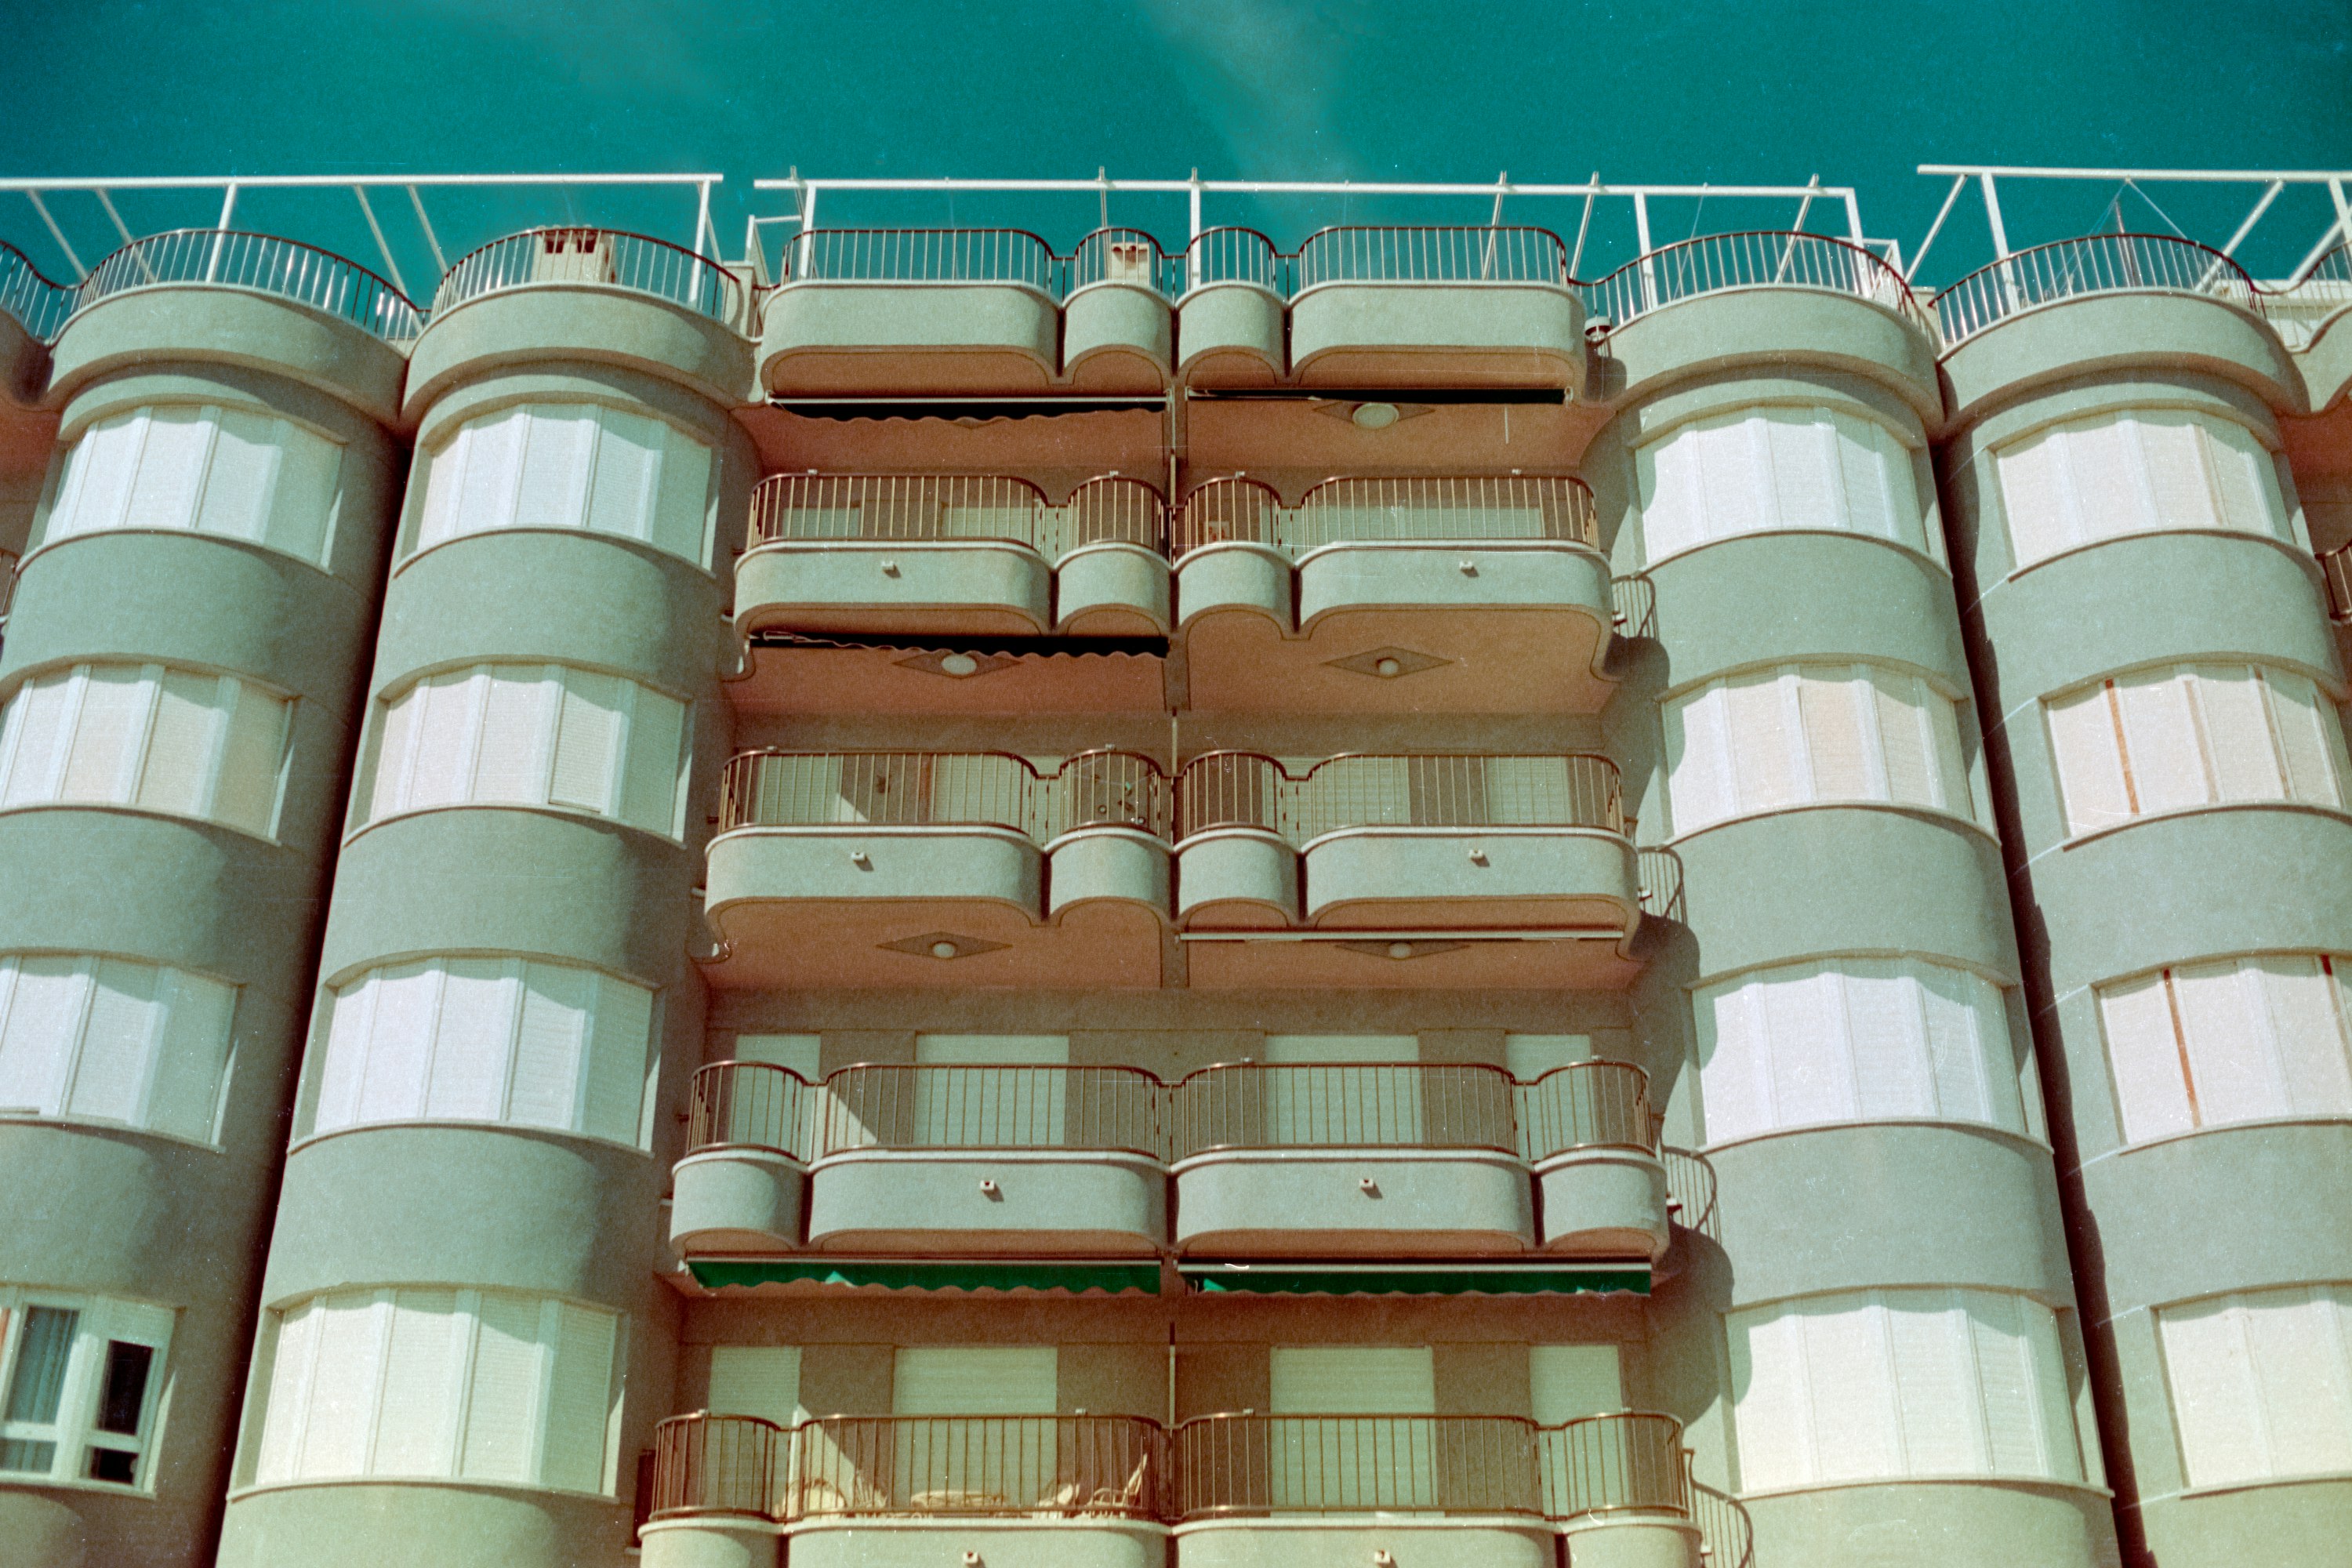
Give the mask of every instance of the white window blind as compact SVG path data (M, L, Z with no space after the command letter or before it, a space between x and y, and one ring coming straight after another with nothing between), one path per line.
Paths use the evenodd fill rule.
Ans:
M715 1412L761 1417L788 1428L811 1415L799 1401L801 1349L792 1346L723 1344L711 1347L707 1408Z
M1932 808L1974 820L1976 814L1954 701L1920 678L1867 666L1804 665L1757 671L1710 683L1664 705L1670 804L1677 835L1746 813L1827 802L1880 802Z
M21 1479L101 1482L133 1488L149 1484L143 1458L150 1448L164 1384L163 1365L174 1321L171 1310L143 1303L0 1284L0 1480Z
M951 1345L899 1347L894 1356L892 1414L901 1415L1033 1415L1052 1414L1056 1410L1058 1351L1055 1346Z
M1272 1500L1276 1507L1359 1509L1431 1510L1438 1501L1434 1428L1425 1421L1376 1418L1427 1416L1436 1413L1433 1357L1430 1346L1275 1346L1270 1349L1270 1404L1273 1415L1332 1417L1336 1419L1276 1423L1269 1436L1267 1458Z
M436 958L373 970L334 993L310 1131L322 1133L351 1126L404 1121L493 1121L564 1131L642 1147L642 1113L656 1054L652 1043L653 992L589 967L513 957Z
M2054 1312L2027 1298L2000 1291L1927 1288L1875 1290L1820 1297L1730 1314L1727 1322L1742 1492L1832 1482L1927 1477L1993 1477L2080 1482L2083 1469Z
M1425 1121L1423 1079L1411 1065L1419 1061L1421 1045L1416 1035L1326 1035L1269 1034L1264 1037L1264 1061L1283 1069L1265 1074L1265 1135L1273 1143L1303 1146L1409 1146L1423 1137Z
M2047 703L2053 758L2070 832L2079 834L2147 815L2218 804L2284 800L2342 808L2347 767L2342 723L2331 702L2303 674L2251 665L2200 664L2159 668L2113 678Z
M2352 1287L2338 1283L2239 1293L2158 1310L2157 1320L2189 1486L2214 1486L2308 1475L2352 1473Z
M380 727L371 799L373 820L409 810L457 805L513 804L551 805L586 811L676 838L686 717L684 704L631 680L565 666L489 664L436 674L408 689L386 707Z
M335 528L342 447L299 425L248 410L209 404L143 406L110 416L89 428L70 450L43 542L122 528L192 531L257 542L316 565L327 565Z
M1570 1035L1506 1034L1504 1047L1504 1065L1517 1081L1531 1082L1558 1068L1593 1058L1596 1055L1591 1036L1580 1034Z
M2113 537L2168 530L2221 529L2292 540L2277 474L2269 453L2250 431L2224 420L2174 411L2151 410L2101 416L2045 429L2000 450L1996 464L2015 564L2021 567L2072 548Z
M264 836L273 831L287 744L290 703L240 679L153 665L91 664L49 671L21 685L0 711L0 808L48 804L108 804L204 818Z
M1789 1127L1897 1119L1987 1123L2014 1132L2039 1132L2027 1121L2020 1075L2032 1070L2013 1057L2000 988L1973 973L1921 961L1849 958L1767 968L1696 992L1694 998L1706 1140L1712 1145Z
M1531 1414L1538 1426L1558 1426L1583 1416L1625 1409L1619 1347L1613 1343L1535 1344L1528 1348Z
M2326 955L2269 954L2167 969L2097 988L2100 1010L2126 1142L2137 1142L2205 1127L2271 1118L2352 1116L2352 1037L2347 1036L2352 1004L2336 959Z
M1765 408L1686 423L1635 453L1646 560L1653 563L1717 539L1778 530L1833 530L1886 539L1921 552L1927 550L1913 454L1891 431L1870 420L1822 408Z
M107 1121L211 1143L215 1137L217 1110L230 1055L235 988L184 971L145 963L89 955L0 955L0 1114Z
M619 1321L614 1313L565 1301L493 1291L405 1288L337 1291L278 1314L256 1482L368 1477L470 1479L611 1494L611 1456L620 1407Z
M539 404L508 407L464 425L428 455L418 548L461 535L509 528L574 529L638 540L698 564L704 563L711 507L711 450L708 445L661 420L588 404Z

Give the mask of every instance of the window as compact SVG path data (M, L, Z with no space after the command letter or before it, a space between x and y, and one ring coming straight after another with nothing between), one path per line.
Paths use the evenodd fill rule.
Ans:
M2217 804L2291 801L2341 808L2347 769L2341 721L2310 679L2299 674L2249 665L2201 664L2159 668L2108 679L2047 703L2048 721L2056 770L2070 833L2080 834L2143 816Z
M894 1429L894 1500L902 1505L922 1493L978 1493L1018 1502L1052 1500L1061 1459L1056 1422L1016 1417L1051 1417L1057 1409L1058 1350L1052 1346L950 1345L901 1347L895 1353L891 1410L895 1415L997 1419L900 1421Z
M657 1055L652 1048L653 992L587 967L519 958L439 958L373 970L335 991L310 1131L323 1133L352 1126L405 1121L490 1121L575 1132L635 1146L643 1144L642 1112Z
M2156 1315L2189 1486L2198 1487L2352 1471L2352 1285L2323 1284L2239 1293L2158 1310Z
M405 1288L339 1291L314 1299L279 1314L255 1479L259 1483L357 1478L458 1479L611 1494L610 1460L618 1423L620 1320L611 1312L566 1301L503 1292Z
M513 528L571 529L634 539L699 564L704 561L712 506L710 447L661 420L588 404L541 404L509 407L467 423L427 456L418 549L462 535Z
M2032 1068L2013 1057L2000 988L1969 972L1920 961L1852 958L1766 968L1696 992L1694 1000L1707 1141L1713 1145L1789 1127L1896 1119L1987 1123L2014 1132L2030 1131L2021 1079Z
M902 1346L895 1354L892 1410L898 1415L1050 1415L1056 1409L1058 1351L1054 1346Z
M2271 1118L2352 1116L2352 1049L2347 1049L2347 1019L2352 1009L2336 959L2326 956L2271 954L2171 968L2100 987L2097 994L2125 1139L2131 1143L2211 1126Z
M148 1484L143 1459L149 1449L163 1383L161 1373L173 1322L169 1309L112 1299L58 1293L32 1288L0 1286L0 1479L26 1477L57 1481L95 1481L133 1487Z
M2217 418L2171 411L2147 410L2101 416L2044 429L1999 451L1996 463L2014 562L2020 568L2074 547L2124 535L2170 530L2214 529L2250 532L2292 542L2275 468L2263 443L2242 426Z
M1690 422L1636 451L1645 558L1650 563L1717 539L1788 529L1832 530L1885 539L1919 552L1927 550L1914 455L1892 431L1870 420L1822 408L1765 408Z
M404 811L457 805L542 805L585 811L677 838L686 714L685 705L634 681L563 666L492 664L439 673L417 683L389 704L381 727L369 813L374 820Z
M70 449L43 541L47 543L83 533L122 529L188 530L257 542L323 568L332 549L342 448L333 441L279 417L222 405L175 405L142 407L107 417L90 427Z
M1666 704L1664 712L1670 799L1675 833L1682 834L1746 813L1828 802L1879 802L1931 808L1974 820L1975 812L1955 701L1919 678L1865 666L1806 665L1754 672L1714 682Z
M240 679L156 666L96 664L49 671L23 684L0 711L0 808L38 805L105 804L198 817L267 837L274 828L291 704Z
M235 988L184 971L145 963L89 955L0 955L0 1117L21 1115L114 1123L211 1143L215 1137L217 1110L230 1054Z
M1067 1036L1013 1036L922 1034L916 1037L916 1062L919 1067L961 1068L973 1070L913 1073L908 1114L916 1144L936 1148L1061 1147L1068 1140L1069 1043ZM1093 1106L1081 1106L1082 1122Z
M1281 1069L1265 1074L1264 1136L1266 1146L1398 1146L1417 1143L1424 1132L1423 1079L1419 1070L1420 1043L1417 1035L1268 1035L1264 1037L1264 1061Z
M1848 1481L1932 1477L1994 1477L2079 1482L2084 1475L2054 1312L2025 1297L1983 1289L1899 1289L1823 1296L1731 1314L1727 1321L1741 1492Z
M1433 1355L1430 1346L1275 1346L1270 1349L1270 1408L1275 1416L1339 1417L1342 1420L1276 1421L1267 1446L1271 1500L1276 1508L1435 1510L1439 1498L1434 1428L1424 1420L1377 1417L1425 1417L1436 1413Z
M801 1349L792 1346L724 1344L711 1346L707 1409L719 1413L757 1416L788 1428L810 1416L799 1400Z
M1625 1410L1619 1347L1613 1343L1533 1344L1528 1349L1531 1413L1538 1426L1556 1426L1587 1415Z

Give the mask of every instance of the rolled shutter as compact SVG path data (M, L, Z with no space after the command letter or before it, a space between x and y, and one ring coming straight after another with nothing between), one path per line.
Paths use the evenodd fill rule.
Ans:
M798 1398L802 1352L797 1346L713 1345L710 1353L708 1408L715 1412L761 1417L788 1428L805 1416Z
M2224 1297L2159 1310L2156 1315L2188 1482L2193 1486L2222 1485L2259 1479L2273 1472L2240 1298Z
M229 1060L236 990L228 984L176 970L162 970L156 981L162 1024L148 1113L149 1124L157 1130L200 1142L214 1142L221 1092Z
M451 534L479 532L511 525L520 481L524 442L530 423L525 409L512 408L477 422L467 427L467 443L461 482L450 524Z
M589 405L552 405L517 410L512 416L521 430L522 452L517 497L511 518L512 527L578 529L583 525L590 471L595 459L597 411Z
M540 1479L545 1486L581 1492L604 1491L618 1320L612 1313L562 1301L549 1302L545 1314L551 1357Z
M222 727L222 752L209 815L215 819L262 836L273 832L291 704L241 681L224 679L216 700L228 707Z
M1433 1415L1436 1411L1433 1350L1427 1346L1274 1346L1270 1352L1270 1405L1276 1415Z
M1938 1113L1937 1088L1927 1052L1917 983L1894 962L1843 960L1830 980L1841 981L1855 1080L1857 1114L1863 1118L1931 1118ZM1982 1120L1978 1106L1942 1107L1947 1116Z
M1918 986L1926 1022L1926 1034L1939 1113L1947 1119L1979 1120L2018 1132L2027 1132L2015 1056L2008 1028L2002 991L1982 977L1939 965L1916 963L1905 966Z
M642 1142L643 1109L651 1068L653 992L609 974L590 976L593 995L585 1105L580 1131L634 1146ZM533 974L552 966L533 964Z
M423 710L422 688L415 688L383 707L377 731L368 820L378 820L406 808L417 720Z
M460 1394L465 1321L458 1314L455 1290L409 1288L393 1293L381 1406L377 1417L371 1475L392 1477L446 1478L455 1471L457 1400Z
M1057 1350L1053 1346L901 1346L894 1357L892 1414L902 1415L988 1415L1051 1414L1057 1409Z
M586 524L593 531L640 540L650 540L660 484L665 426L660 421L602 407L594 411L597 433L593 483L589 494Z
M528 965L507 1115L514 1122L566 1131L578 1130L591 1024L589 1011L596 977L589 971L568 965L536 963Z
M1794 674L1811 779L1803 797L1816 801L1884 799L1882 788L1874 781L1858 700L1868 701L1872 687L1844 667L1818 667Z
M2214 799L2231 802L2284 799L2286 792L2260 678L2247 666L2196 666L2187 684L2196 696L2213 775Z
M674 426L661 425L663 447L658 467L658 484L655 490L650 541L657 547L698 565L707 564L709 547L707 541L712 507L712 452L709 446Z
M498 1292L467 1293L478 1305L458 1472L466 1479L515 1483L536 1480L538 1438L545 1408L541 1388L541 1301Z
M269 484L265 538L272 546L308 563L327 568L337 516L344 447L300 426L281 421L275 423L273 458L275 471Z
M1771 1056L1774 1125L1784 1127L1855 1120L1857 1113L1853 1065L1837 975L1818 964L1803 964L1772 972L1759 982Z
M1823 414L1773 409L1756 416L1754 425L1769 474L1770 515L1768 526L1784 529L1842 529L1847 526L1837 435Z
M458 530L467 455L471 447L472 428L461 427L437 447L425 454L424 466L425 499L419 519L416 549L422 549L455 536Z
M2200 423L2178 413L2150 411L2134 415L2128 424L2137 438L2143 469L2154 505L2153 527L2160 529L2208 529L2226 526L2211 480Z
M1877 1479L1901 1473L1899 1426L1885 1310L1866 1299L1846 1296L1800 1302L1792 1310L1802 1328L1811 1418L1821 1481Z
M332 993L327 1025L326 1047L312 1111L310 1131L315 1133L332 1131L358 1121L372 1039L381 974L372 973Z
M2015 570L2064 551L2077 542L2063 468L2064 451L2062 436L2052 430L2000 450L1995 461Z
M407 964L378 972L365 1065L355 1109L354 1121L369 1123L419 1119L425 1113L425 1097L432 1045L436 1034L442 975L430 964Z
M2223 526L2291 542L2293 537L2276 466L2271 452L2250 429L2228 421L2210 421L2203 428Z
M2254 973L2242 972L2237 961L2214 963L2182 966L2173 971L2173 984L2200 1121L2208 1124L2285 1115L2289 1104L2267 1035L2267 1021Z
M2110 690L2105 686L2095 686L2073 696L2047 703L2048 728L2063 804L2071 834L2080 834L2130 819L2135 814L2124 770Z
M56 1115L64 1104L75 1048L89 1005L89 976L81 962L68 957L25 956L5 961L7 987L0 1001L0 1110L47 1115Z
M2181 1065L2181 1047L2175 1030L2172 1001L2164 974L2157 974L2101 989L2097 995L2125 1140L2135 1142L2189 1131L2197 1121Z
M214 792L215 755L225 718L220 710L224 684L219 679L184 670L167 670L163 673L137 795L140 806L194 816L205 811Z
M2084 543L2146 531L2152 525L2145 468L2126 416L2105 416L2068 427L2062 435L2074 501L2081 522Z
M127 527L184 530L194 527L197 500L214 429L205 409L194 405L165 405L146 410L144 436L123 521Z
M210 461L204 482L201 511L194 521L204 531L256 542L263 542L270 532L272 504L279 472L282 447L297 438L297 433L283 422L243 409L207 410L215 422ZM308 552L295 552L315 562L318 549L314 542ZM319 445L318 438L301 431L299 438Z
M2112 683L2122 724L2126 763L2141 814L2203 805L2215 797L2193 713L2189 678L2185 670L2165 669L2120 677Z
M1728 420L1694 426L1691 434L1699 458L1706 538L1717 539L1757 532L1771 525L1769 509L1771 488L1761 419L1748 416L1734 416Z
M1694 1002L1706 1140L1716 1145L1768 1130L1775 1124L1770 1052L1761 1016L1760 982L1751 979L1742 983L1713 986L1695 993Z
M1711 686L1665 705L1664 722L1670 801L1675 834L1685 834L1733 815L1735 798L1722 687Z
M135 1126L144 1125L147 1094L162 1035L156 966L102 958L88 964L91 994L72 1072L70 1096L64 1109L71 1115Z
M143 410L116 416L91 426L68 451L63 479L41 539L45 543L118 525L135 468L136 453L144 421Z
M686 709L672 698L634 683L624 683L629 703L618 817L631 825L672 837L677 835L677 811Z
M302 1474L301 1457L306 1435L322 1316L321 1303L313 1300L287 1310L278 1320L272 1353L262 1436L256 1459L254 1480L266 1484L296 1479Z
M1935 804L1943 809L1972 821L1983 821L1979 812L1961 731L1958 704L1921 680L1917 687L1927 723L1936 780Z
M556 675L535 666L500 665L486 667L476 677L486 686L477 761L467 800L486 803L545 803L553 712L561 698Z
M1654 563L1704 542L1704 489L1694 433L1687 427L1642 447L1636 455L1637 479L1642 490L1642 522L1644 562Z
M0 805L12 805L58 799L71 743L71 725L79 683L76 670L63 670L30 680L19 687L7 704L5 732L0 735L0 762L7 769L0 784Z
M318 1304L318 1349L299 1474L309 1479L349 1478L366 1474L368 1449L383 1389L382 1354L390 1303L371 1291L352 1291L323 1298Z
M562 672L562 705L556 735L550 799L553 804L575 806L605 815L614 815L623 734L623 683L610 676L568 668Z
M1873 670L1868 686L1858 694L1874 702L1888 798L1898 804L1942 807L1966 816L1969 805L1965 790L1956 797L1941 786L1947 751L1957 757L1957 729L1949 721L1951 702L1914 677ZM1948 719L1942 729L1953 731L1948 742L1928 718L1938 711Z
M1885 1310L1900 1412L1902 1464L1898 1473L1916 1475L1967 1475L1989 1473L1969 1319L1950 1291L1889 1291Z
M502 1115L518 1012L520 982L515 963L495 959L444 959L430 965L440 973L441 998L431 1049L423 1115L437 1120L495 1121Z
M1739 811L1769 809L1794 804L1800 800L1794 748L1799 740L1801 721L1790 711L1781 672L1769 671L1729 679L1720 687L1736 785L1734 799Z
M1538 1426L1555 1426L1583 1416L1625 1409L1619 1347L1614 1343L1584 1344L1540 1344L1528 1346L1531 1414Z
M2015 1296L1990 1290L1955 1291L1965 1306L1974 1348L1985 1431L1990 1442L1989 1472L1998 1476L2053 1479L2050 1434L2046 1432L2029 1336L2046 1310Z
M80 668L81 701L74 721L60 801L129 804L134 797L138 763L156 690L142 667L105 665Z
M2302 955L2272 955L2246 961L2266 1003L2270 1033L2279 1053L2290 1114L2314 1116L2352 1116L2352 1063L2348 1063L2344 1022L2337 1011L2336 987L2326 961Z
M414 809L458 804L468 797L477 753L477 703L488 700L488 673L480 670L456 670L435 675L418 684L404 700L416 703L416 714L412 725L410 780L404 806Z
M2308 677L2273 669L2261 671L2260 684L2268 698L2268 709L2276 728L2287 799L2338 808L2346 803L2343 791L2345 744L2340 716L2332 702L2324 700Z
M1808 1484L1821 1479L1811 1401L1808 1390L1808 1358L1803 1321L1795 1308L1784 1305L1730 1314L1726 1323L1738 1458L1738 1489L1749 1492Z
M2352 1371L2338 1318L2342 1287L2314 1286L2249 1293L2245 1298L2247 1342L2251 1349L2254 1384L2270 1442L2273 1475L2326 1475L2352 1469Z

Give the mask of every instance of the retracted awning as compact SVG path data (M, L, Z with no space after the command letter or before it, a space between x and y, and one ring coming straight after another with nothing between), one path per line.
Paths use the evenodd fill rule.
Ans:
M709 1289L771 1284L804 1284L853 1288L877 1286L896 1289L933 1290L1041 1290L1158 1293L1161 1270L1157 1261L1036 1261L1012 1259L941 1260L780 1256L770 1258L698 1258L688 1260L688 1268L698 1283Z
M1178 1269L1189 1292L1271 1294L1525 1294L1603 1292L1649 1293L1652 1270L1637 1263L1482 1259L1457 1262L1180 1261Z

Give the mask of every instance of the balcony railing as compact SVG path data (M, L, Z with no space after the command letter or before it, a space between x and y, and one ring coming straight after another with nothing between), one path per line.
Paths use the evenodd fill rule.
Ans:
M656 1426L650 1518L692 1513L774 1517L780 1497L779 1484L789 1452L792 1432L768 1420L751 1416L699 1412L664 1419Z
M541 227L504 237L459 258L442 278L433 304L436 313L492 292L540 284L591 284L621 289L665 299L733 327L742 323L743 289L739 280L709 258L665 241L624 231L582 226Z
M1156 1160L1166 1157L1161 1126L1164 1087L1153 1074L1132 1068L977 1064L857 1065L837 1070L825 1080L823 1149L827 1153L868 1149L955 1151L1046 1150L1128 1152Z
M1672 1415L1641 1412L1622 1412L1579 1418L1541 1432L1541 1464L1546 1517L1562 1521L1627 1510L1660 1511L1688 1516L1691 1510L1688 1458L1682 1445L1682 1426Z
M1020 832L1041 843L1085 826L1126 826L1167 838L1173 816L1170 782L1152 761L1136 753L1106 750L1073 755L1053 774L1040 774L1025 759L1007 753L751 752L731 758L723 774L719 832L751 826L996 826Z
M1517 1110L1521 1138L1520 1152L1533 1163L1579 1149L1613 1147L1658 1153L1658 1121L1651 1104L1647 1074L1633 1064L1596 1059L1558 1068L1518 1088Z
M1600 281L1581 286L1590 320L1619 328L1650 311L1684 300L1734 289L1775 287L1806 288L1850 294L1893 310L1932 336L1934 324L1898 271L1874 252L1830 237L1782 231L1753 231L1701 237L1659 248L1624 265Z
M1544 1497L1536 1465L1538 1430L1531 1420L1501 1416L1262 1415L1240 1414L1197 1418L1180 1425L1175 1433L1176 1518L1186 1521L1213 1518L1373 1511L1541 1516Z
M1207 228L1192 239L1182 258L1183 287L1187 289L1213 284L1239 283L1251 285L1286 297L1290 290L1290 258L1282 254L1269 237L1255 229L1234 226Z
M792 282L993 283L1023 285L1058 300L1061 296L1062 263L1045 240L1030 231L1004 228L844 228L811 230L798 237L786 255Z
M1255 753L1222 751L1199 756L1184 769L1179 784L1177 822L1180 839L1215 827L1254 827L1272 832L1298 847L1332 831L1371 826L1501 827L1505 826L1581 827L1623 833L1620 776L1613 762L1596 755L1350 755L1330 758L1295 778L1277 761Z
M1154 237L1144 231L1123 228L1105 228L1085 237L1064 264L1064 296L1099 283L1120 283L1164 295L1170 291L1172 266Z
M806 1160L812 1142L809 1135L815 1101L814 1089L792 1070L774 1064L748 1061L722 1061L700 1068L691 1079L688 1113L687 1152L726 1148L764 1149Z
M1180 1159L1212 1151L1325 1147L1401 1149L1454 1148L1516 1152L1514 1081L1507 1071L1481 1064L1285 1064L1241 1063L1216 1066L1190 1074L1169 1092L1171 1156Z
M2306 346L2314 331L2328 318L2352 305L2352 243L2341 244L2320 258L2292 289L2263 289L2258 296L2260 310L2291 348Z
M2103 234L2056 242L2016 252L1959 279L1937 296L1936 308L1947 350L2005 319L2033 308L2076 297L2112 292L2186 292L2211 297L2250 310L2255 309L2256 287L2237 262L2213 249L2178 237L2139 234Z
M2323 574L2330 619L2339 624L2352 624L2352 542L2323 552L2317 557ZM0 610L5 610L5 601L0 599Z
M1271 487L1240 477L1211 480L1192 491L1181 508L1176 538L1178 556L1204 545L1240 542L1264 545L1297 556L1330 544L1376 542L1567 542L1593 548L1598 538L1596 515L1590 491L1580 480L1562 476L1433 476L1405 478L1333 478L1310 488L1297 509L1286 509Z
M421 328L421 312L397 288L362 267L323 250L274 236L211 229L183 229L137 238L100 261L74 290L73 309L78 311L115 294L158 285L206 286L257 291L292 300L394 342L412 340Z
M73 308L74 289L47 279L21 251L0 240L0 310L14 317L31 337L44 341L53 337Z
M1330 283L1413 282L1570 285L1567 248L1558 236L1547 229L1523 226L1352 226L1326 228L1303 241L1294 261L1295 295Z
M1097 477L1078 486L1063 507L1049 506L1043 491L1024 479L1004 475L806 474L772 476L756 487L751 499L749 547L785 542L1002 542L1025 545L1054 560L1086 544L1123 543L1164 552L1167 534L1166 509L1159 491L1144 480L1114 475Z
M1163 1516L1167 1441L1159 1424L1141 1417L1077 1415L827 1416L797 1426L786 1517L913 1515L1025 1517L1086 1516L1154 1519Z

